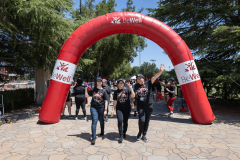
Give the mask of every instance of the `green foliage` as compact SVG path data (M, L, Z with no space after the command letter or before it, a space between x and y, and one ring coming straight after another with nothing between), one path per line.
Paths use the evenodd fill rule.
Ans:
M158 2L158 7L154 9L147 9L151 12L150 16L158 19L173 28L183 39L191 50L194 55L198 55L199 59L197 64L203 84L208 93L209 93L215 97L219 97L224 99L239 98L239 87L226 76L229 76L237 82L240 83L238 70L240 69L239 61L240 41L240 19L239 15L240 11L240 1L238 0L186 0L166 0ZM216 65L221 71L215 68L208 62L204 58L208 59ZM214 90L214 94L213 93L209 92Z
M0 63L5 65L10 66L10 71L13 72L18 73L22 75L26 72L30 72L34 67L45 68L53 68L59 51L64 42L67 38L74 30L76 27L74 23L69 19L66 18L64 12L72 12L72 0L33 0L29 1L15 0L11 0L9 1L0 1L0 8L1 12L0 17L1 21L0 22Z
M136 75L140 73L139 70L140 72L140 67L136 66L134 66L131 71L132 72L129 72L130 77L134 76L138 76Z
M140 66L140 68L139 72L143 75L145 76L143 77L147 77L148 74L150 78L154 76L155 74L159 72L159 67L158 69L155 63L151 63L145 62Z
M232 79L237 82L239 83L240 81L240 72L238 68L240 68L240 55L238 58L231 60L220 61L216 61L212 62L212 64L206 61L205 59L197 60L196 63L198 67L202 82L208 96L211 96L224 99L239 99L240 97L239 90L240 86L239 86L230 79Z
M4 106L5 111L9 111L17 109L21 107L29 105L33 103L34 101L34 89L30 88L31 89L21 89L8 91L4 91L0 92L0 104L2 104L2 100L1 95L3 95L3 100Z
M133 58L137 56L136 48L141 47L143 50L146 45L144 38L133 34L117 34L105 38L97 42L87 49L81 58L79 64L78 62L77 70L84 72L84 76L89 76L94 75L94 77L100 76L105 77L127 77L130 70L128 69L130 66L129 62L133 62ZM83 24L89 20L98 16L104 15L108 13L115 12L114 7L117 5L114 0L107 0L109 1L103 0L95 5L94 5L92 0L87 0L82 8L82 17L80 16L79 9L77 9L72 12L74 23L78 24L77 27ZM130 4L128 4L128 7L135 7Z

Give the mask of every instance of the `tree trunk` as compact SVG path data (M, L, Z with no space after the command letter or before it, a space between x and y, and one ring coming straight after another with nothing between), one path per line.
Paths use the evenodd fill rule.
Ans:
M47 85L49 79L50 81L51 75L49 71L48 69L46 72L46 70L38 68L35 68L35 73L36 89L36 102L38 105L42 105L43 102L47 91Z

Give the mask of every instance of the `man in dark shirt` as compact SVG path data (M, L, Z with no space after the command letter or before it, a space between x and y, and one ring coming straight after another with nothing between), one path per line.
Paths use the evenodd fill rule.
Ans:
M134 89L137 103L137 109L139 117L139 132L137 136L137 140L140 140L142 135L142 140L145 142L147 142L146 134L148 129L150 118L153 110L153 106L152 94L152 86L155 81L162 73L164 69L164 65L162 64L161 63L160 71L148 81L144 81L144 77L142 74L138 74L137 77L137 82Z
M108 95L108 101L107 114L105 117L104 115L104 121L107 122L108 121L108 114L109 108L110 98L112 98L111 89L111 87L107 85L107 80L106 79L103 79L102 83L103 81L103 87L102 85L103 89L105 89Z

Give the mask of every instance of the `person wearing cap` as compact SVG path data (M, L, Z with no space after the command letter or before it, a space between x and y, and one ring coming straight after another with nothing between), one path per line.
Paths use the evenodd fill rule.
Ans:
M103 78L99 77L97 79L97 85L88 92L87 89L88 85L86 88L85 86L85 97L92 96L90 112L91 112L92 123L91 127L92 131L92 137L91 144L94 145L95 145L96 137L96 129L98 120L99 120L101 129L100 137L104 136L104 116L107 115L108 97L108 95L106 91L102 87L102 79Z
M81 106L84 117L84 118L82 119L87 120L86 113L85 105L86 105L85 89L86 88L82 85L82 81L80 77L78 80L77 78L77 83L75 87L73 88L75 96L76 110L75 120L78 120L78 116L80 107Z
M173 103L176 97L175 96L175 88L176 90L175 80L174 78L170 78L169 80L170 84L162 84L162 83L160 84L166 87L169 87L167 88L166 89L166 90L169 94L169 98L167 102L167 106L169 109L169 113L170 111L169 117L173 118L172 117L174 116L173 111Z
M152 96L152 86L156 79L161 75L164 70L164 66L165 65L161 64L159 72L154 76L150 79L146 81L144 81L144 77L142 74L138 74L137 77L137 82L135 85L135 92L137 104L137 108L139 119L139 124L138 122L139 127L139 131L137 136L137 140L138 142L141 138L144 142L147 142L147 140L146 136L149 124L150 119L153 109L153 100L151 94ZM141 137L142 135L142 139Z
M108 121L108 114L109 108L110 98L112 98L111 90L110 86L107 85L107 80L105 79L104 78L102 82L103 86L102 84L103 89L105 89L108 95L108 100L107 115L105 116L104 117L104 121L107 122Z
M125 140L128 126L128 121L131 109L129 96L131 96L133 99L135 96L135 94L130 83L126 83L129 88L125 88L124 82L123 79L119 79L117 82L117 89L114 93L113 100L114 100L111 116L113 116L116 107L116 111L118 122L118 126L120 138L119 139L119 143L122 143L124 137Z

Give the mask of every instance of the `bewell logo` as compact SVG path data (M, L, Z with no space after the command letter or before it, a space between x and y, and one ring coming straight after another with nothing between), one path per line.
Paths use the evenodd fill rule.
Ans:
M142 19L140 18L132 18L126 19L128 18L123 18L123 23L142 23Z
M68 72L68 67L65 67L69 64L61 63L60 61L60 66L56 66L58 67L55 69L60 70L66 72Z
M185 69L185 72L188 72L190 70L195 70L196 69L194 64L193 66L193 62L191 63L184 64L187 66L187 69Z
M71 84L76 68L76 65L66 61L61 60L57 60L55 64L55 65L52 75L51 79L62 83Z
M65 82L70 82L71 78L71 76L65 76L61 74L57 73L58 74L53 74L52 76L52 80L53 79L59 80Z
M111 23L116 24L120 24L121 22L120 21L120 17L113 17L113 21L112 19Z
M123 19L122 23L120 17L113 17L113 20L111 20L111 23L114 24L129 23L142 23L142 19L140 18L123 18Z
M200 76L197 69L195 62L192 60L190 61L184 62L179 64L175 66L174 65L175 71L176 72L180 85L181 85L193 82L199 80L200 80Z

